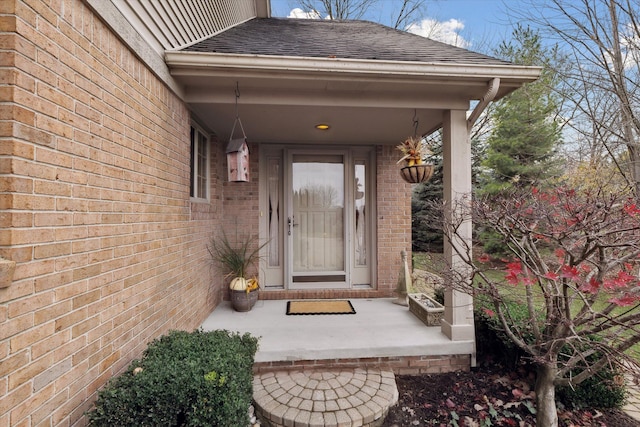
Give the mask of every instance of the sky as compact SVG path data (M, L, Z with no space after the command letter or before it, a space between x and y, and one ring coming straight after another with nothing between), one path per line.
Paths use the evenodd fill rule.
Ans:
M509 36L512 26L509 22L506 0L426 0L426 10L421 20L413 25L408 31L472 50L487 53L502 40ZM380 7L362 18L388 25L394 25L389 21L395 7L400 5L400 0L380 0ZM295 0L271 0L272 10L272 17L302 17L292 12L299 3ZM507 0L512 7L518 1Z

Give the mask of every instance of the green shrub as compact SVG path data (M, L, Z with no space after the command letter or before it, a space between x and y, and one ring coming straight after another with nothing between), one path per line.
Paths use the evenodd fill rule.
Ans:
M434 291L434 300L442 305L444 305L445 293L445 288L442 286L437 286Z
M566 387L558 387L557 392L558 399L566 406L577 408L591 407L600 408L617 408L622 406L625 402L627 395L623 373L620 368L614 365L607 365L594 375L573 388L568 386ZM593 354L586 357L587 362L594 363L603 357L601 352L597 351ZM575 375L585 369L585 365L581 364L570 375ZM586 351L594 347L587 341L583 346ZM599 341L598 336L591 336L587 339L593 341ZM560 360L563 361L563 353L570 353L567 351L560 354Z
M511 255L506 245L504 237L498 233L491 229L480 229L478 232L478 239L482 247L482 249L485 253L493 255L494 257L507 256Z
M476 307L474 316L475 320L476 342L478 357L491 363L497 363L511 369L515 369L520 363L525 353L511 341L503 330L496 316L489 316L484 310L489 307L476 300ZM514 304L508 309L518 317L522 314L522 309ZM523 325L527 323L522 321Z
M252 366L257 347L257 339L247 334L241 335L224 331L202 332L173 331L151 342L141 360L134 361L122 375L111 380L99 394L95 407L88 414L89 426L168 426L221 426L235 427L249 424L247 411L252 399Z
M557 394L558 399L567 406L578 408L583 408L587 407L596 408L619 408L624 404L627 396L627 392L623 381L618 381L623 376L614 368L609 368L604 369L592 377L583 382L575 388L567 387L558 387Z

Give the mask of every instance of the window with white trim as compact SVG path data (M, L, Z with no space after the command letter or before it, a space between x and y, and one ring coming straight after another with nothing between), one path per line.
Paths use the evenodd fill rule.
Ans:
M190 197L197 199L209 199L209 138L201 130L191 125L190 133L191 151L191 168L190 191Z

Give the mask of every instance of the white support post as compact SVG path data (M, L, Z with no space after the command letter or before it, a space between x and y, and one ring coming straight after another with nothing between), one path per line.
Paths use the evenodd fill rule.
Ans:
M443 166L444 200L448 205L453 207L463 202L468 201L472 191L471 176L471 147L467 127L466 112L461 110L450 110L444 113L443 128ZM441 330L453 341L470 340L475 340L473 316L473 300L471 296L447 285L445 292L445 312ZM469 267L462 262L456 254L452 245L445 238L444 251L445 261L457 272L456 277L466 277L470 279ZM469 221L460 228L460 237L452 244L471 247L472 235L472 223Z

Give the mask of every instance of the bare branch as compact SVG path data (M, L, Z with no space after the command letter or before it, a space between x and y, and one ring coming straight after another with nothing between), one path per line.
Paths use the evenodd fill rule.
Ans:
M495 325L542 370L551 369L553 385L575 386L608 367L636 362L626 353L640 341L640 207L624 194L600 190L593 193L582 193L567 189L539 190L534 188L528 192L515 190L512 194L486 197L469 204L467 200L451 205L429 206L429 210L437 217L456 256L471 269L473 281L449 266L443 272L446 286L469 293L493 313ZM474 258L472 248L463 243L462 226L472 217L476 226L492 229L502 237L512 258L487 264L485 259ZM503 276L497 276L496 267L503 272Z

